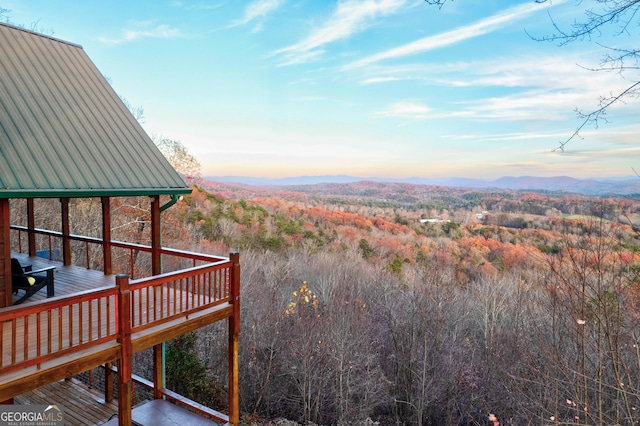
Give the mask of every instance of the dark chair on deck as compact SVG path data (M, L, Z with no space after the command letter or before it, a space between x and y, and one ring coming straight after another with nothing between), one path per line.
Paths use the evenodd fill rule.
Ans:
M44 287L47 286L47 297L54 297L54 277L53 273L55 266L48 267L36 270L32 270L32 266L30 265L23 267L16 258L11 258L12 280L12 286L14 294L18 294L20 290L25 290L25 295L18 299L13 305L21 304ZM39 274L46 273L43 275Z

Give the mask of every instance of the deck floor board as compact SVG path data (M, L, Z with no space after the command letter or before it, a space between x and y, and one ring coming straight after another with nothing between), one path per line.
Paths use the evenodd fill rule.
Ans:
M89 425L102 425L119 412L116 403L106 403L94 392L90 390L83 384L74 379L51 383L27 393L14 398L14 403L20 405L56 405L63 407L65 418L65 424L82 426Z

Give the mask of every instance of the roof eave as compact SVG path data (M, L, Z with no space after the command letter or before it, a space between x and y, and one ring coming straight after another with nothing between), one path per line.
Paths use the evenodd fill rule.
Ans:
M179 188L150 188L144 189L140 188L128 189L58 189L0 190L0 199L38 198L78 198L101 197L107 196L112 197L141 196L164 195L173 195L188 194L192 192L192 188L187 187Z

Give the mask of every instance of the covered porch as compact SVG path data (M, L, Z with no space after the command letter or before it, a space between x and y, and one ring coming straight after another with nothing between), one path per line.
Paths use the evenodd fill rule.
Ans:
M112 383L116 374L119 384L117 389L119 413L132 415L133 384L148 388L155 399L169 399L203 416L224 424L230 422L230 416L188 400L163 387L161 343L217 321L228 319L230 327L236 328L232 320L236 306L232 302L239 289L239 259L236 253L227 258L163 249L163 256L194 265L173 272L132 280L126 275L106 275L102 272L16 252L11 255L23 264L31 264L35 268L54 266L55 295L49 299L44 288L21 305L0 309L0 324L2 335L0 342L0 400L10 400L37 389L44 384L56 382L97 367L104 366L105 382ZM135 376L131 370L131 354L149 348L153 348L154 380L150 381ZM237 359L235 333L230 329L229 364L234 365ZM229 392L230 404L237 398L237 375L230 374ZM104 398L106 402L114 401L114 388L106 386Z
M228 325L228 376L229 414L219 416L222 421L238 425L238 360L240 264L237 252L225 257L164 248L162 214L192 190L149 137L80 46L0 22L0 112L0 357L0 401L10 401L25 393L99 366L116 364L118 369L106 368L107 374L117 374L118 425L131 425L133 382L132 353L153 347L153 378L150 382L154 399L181 399L163 386L161 343L224 319ZM29 271L12 271L12 257L35 269L47 265L55 267L44 291L20 279ZM14 287L31 289L17 306ZM132 208L134 219L118 222L127 211L113 204ZM194 406L195 411L208 415L207 408ZM110 401L116 392L106 391L105 400Z

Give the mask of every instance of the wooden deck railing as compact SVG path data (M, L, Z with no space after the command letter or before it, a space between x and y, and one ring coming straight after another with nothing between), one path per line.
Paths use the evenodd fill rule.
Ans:
M38 303L7 308L0 311L0 325L2 336L0 343L0 375L35 365L39 367L44 362L65 356L119 338L122 317L130 318L131 332L137 332L227 302L231 300L231 275L234 264L227 259L208 257L211 263L182 270L137 280L125 280L130 301L129 306L119 306L118 297L123 290L116 285L61 297L57 297ZM203 261L208 256L193 254Z
M0 340L0 375L35 365L112 340L117 338L116 306L118 290L115 286L75 294L71 296L49 299L41 303L26 305L20 305L4 309L0 313L0 324L2 328L2 340Z
M132 321L132 331L135 332L173 319L191 313L230 301L229 283L230 285L230 262L220 262L212 264L190 268L185 270L137 280L130 283Z
M70 234L67 239L75 243L72 259L73 264L91 269L103 270L102 253L104 242L99 238ZM150 275L150 263L147 268L140 266L136 259L141 255L149 255L153 252L151 246L114 240L108 243L114 252L122 252L119 258L124 260L127 266L121 270L113 272L128 274L132 279ZM206 263L222 261L226 259L225 257L200 254L176 249L163 248L159 249L166 270L178 270ZM61 255L63 236L61 232L35 228L32 233L41 237L37 245L36 251L45 254L49 260L58 260ZM29 229L23 226L11 225L11 229L15 234L12 247L20 253L27 252Z

